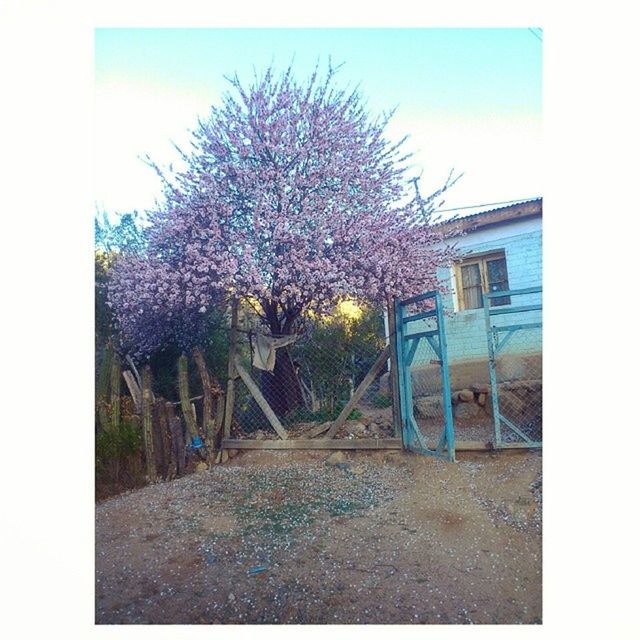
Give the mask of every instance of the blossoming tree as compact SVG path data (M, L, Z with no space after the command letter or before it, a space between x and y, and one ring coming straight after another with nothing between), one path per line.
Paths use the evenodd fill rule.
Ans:
M410 156L402 152L403 140L393 143L384 136L390 114L374 120L367 113L360 92L337 89L334 68L323 75L316 70L306 82L298 82L290 69L278 76L270 69L246 88L236 77L230 79L232 89L195 129L190 153L181 152L185 168L167 173L154 165L164 183L164 203L149 215L148 256L119 261L111 282L110 296L120 328L130 343L149 349L167 329L189 332L194 328L198 313L205 313L222 291L251 302L268 332L279 335L297 332L310 312L325 314L341 299L350 298L382 303L392 297L409 296L437 286L436 268L452 261L453 249L442 243L442 237L430 223L435 198L450 186L450 181L424 201L412 197L407 162ZM292 408L300 401L293 367L284 349L278 351L273 382L282 389L280 413Z

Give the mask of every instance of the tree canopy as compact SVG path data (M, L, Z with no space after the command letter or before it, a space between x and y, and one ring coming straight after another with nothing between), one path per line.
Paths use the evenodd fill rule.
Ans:
M273 334L293 333L308 313L325 314L344 298L383 303L388 297L413 295L437 286L436 267L448 264L455 253L430 223L435 199L449 184L422 202L412 197L408 176L410 155L403 152L404 140L388 141L385 132L391 113L372 119L358 90L338 89L334 69L330 67L324 75L318 69L304 82L297 81L291 68L278 76L271 68L245 87L237 77L229 78L231 88L192 133L192 149L181 153L184 168L168 172L154 165L164 183L164 199L148 216L145 253L123 254L113 267L109 295L123 342L143 356L170 331L184 336L197 330L199 317L226 295L247 299Z

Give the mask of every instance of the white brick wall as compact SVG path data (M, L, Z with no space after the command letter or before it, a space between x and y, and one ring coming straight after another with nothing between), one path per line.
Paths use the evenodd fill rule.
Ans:
M510 289L518 289L542 285L542 238L541 219L537 218L467 234L456 243L462 252L471 254L503 249L505 253ZM450 362L460 361L487 357L487 344L483 309L458 311L455 296L455 285L453 270L441 269L440 278L453 290L443 297L446 314L445 321ZM541 352L541 332L536 330L518 332L509 343L509 352ZM508 314L497 317L496 323L512 324L542 320L540 311L522 314ZM517 306L541 302L540 294L512 297L512 305ZM413 326L412 331L424 330Z

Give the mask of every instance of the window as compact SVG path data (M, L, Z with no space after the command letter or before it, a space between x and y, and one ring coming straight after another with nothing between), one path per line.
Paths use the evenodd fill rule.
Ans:
M482 308L482 293L489 293L499 291L504 291L509 289L506 261L504 251L490 254L469 257L456 265L456 272L459 306L460 310ZM491 299L491 306L509 305L511 301L509 295Z

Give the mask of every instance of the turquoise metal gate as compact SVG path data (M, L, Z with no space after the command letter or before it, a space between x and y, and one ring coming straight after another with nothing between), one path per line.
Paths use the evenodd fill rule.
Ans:
M485 294L483 299L489 358L489 367L496 448L540 448L542 444L542 287L533 287L508 291L501 291ZM519 306L512 306L513 298L518 298Z
M444 318L440 292L428 292L396 303L395 307L398 384L403 446L413 451L455 462L455 443ZM421 415L427 417L417 420L414 411L414 402L422 402Z

